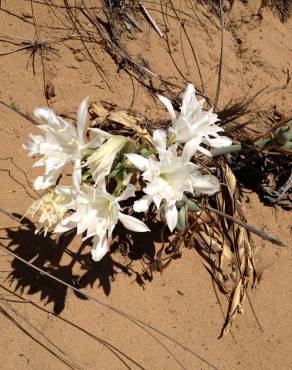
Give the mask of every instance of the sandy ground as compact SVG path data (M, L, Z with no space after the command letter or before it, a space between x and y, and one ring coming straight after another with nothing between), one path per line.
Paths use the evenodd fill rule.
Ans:
M1 252L0 257L0 270L1 292L9 299L16 300L9 289L34 303L10 302L34 327L24 322L22 327L16 325L4 315L0 315L0 369L62 369L68 367L38 342L46 343L50 349L55 349L40 336L45 335L84 369L174 369L180 366L157 340L162 341L187 369L272 369L287 370L292 368L292 254L289 242L291 235L291 216L283 210L264 207L255 194L244 192L244 201L249 223L279 236L286 246L279 247L255 238L262 262L263 276L261 284L249 295L263 333L259 328L248 301L246 301L243 314L238 317L227 337L217 339L224 319L209 276L203 266L201 259L194 250L184 250L181 258L173 262L162 275L156 273L153 280L142 287L135 282L136 275L123 269L123 261L114 254L105 258L97 272L88 278L87 291L102 301L118 308L161 330L193 350L193 355L154 332L149 333L136 324L100 305L62 290L58 286L38 277ZM292 18L284 23L267 10L263 11L261 20L256 14L259 7L259 1L240 2L235 0L233 9L225 15L224 60L219 106L223 106L233 98L255 93L263 87L269 86L257 104L272 115L278 114L291 115L291 85L287 84L287 75L291 69L292 31ZM162 107L137 81L118 68L99 43L94 46L94 50L104 70L110 89L85 54L80 41L70 40L51 45L56 49L45 57L45 81L53 84L56 96L49 101L51 107L61 114L73 117L77 106L85 96L90 96L91 101L102 99L155 118L166 115ZM50 8L35 0L32 13L30 0L2 0L0 14L0 100L30 114L38 106L48 104L44 95L43 65L39 53L34 58L35 74L29 50L24 50L6 55L1 55L20 46L4 42L6 35L14 36L16 42L35 39L34 15L39 35L43 40L64 36L64 20L59 7ZM142 18L143 32L127 40L129 49L135 56L144 58L155 72L184 89L187 79L199 87L203 87L192 50L170 5L164 6L158 1L144 1L145 5L166 36L163 40ZM0 158L1 182L0 205L9 211L24 214L37 194L28 187L39 170L32 169L33 160L27 157L21 146L30 132L37 133L37 129L26 120L0 104ZM172 1L184 22L199 64L205 92L213 97L216 90L220 44L220 21L205 7L198 7L196 13L188 1ZM1 215L1 241L37 265L46 267L51 261L58 261L57 252L41 237L33 237L31 232L17 227L17 223ZM55 274L71 283L77 280L82 268L71 264L71 259L60 259ZM145 81L161 92L165 86L155 79ZM69 247L78 250L80 241L74 240ZM257 129L263 131L266 127L259 121ZM51 314L52 309L58 312L58 317Z

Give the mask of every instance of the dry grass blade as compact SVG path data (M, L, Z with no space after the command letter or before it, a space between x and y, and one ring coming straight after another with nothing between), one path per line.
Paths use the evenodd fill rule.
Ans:
M246 224L243 210L239 198L236 180L231 170L226 164L219 162L221 176L221 180L225 185L220 193L216 196L216 208L206 205L201 206L203 211L197 216L193 216L189 231L192 235L191 242L202 256L205 260L204 264L207 270L213 278L219 289L228 298L229 304L224 325L220 336L227 334L233 321L238 313L242 312L242 305L246 296L248 297L247 289L249 285L254 286L258 279L258 275L255 266L253 257L255 248L252 243L249 232L246 229L250 230L249 225ZM256 321L261 328L253 308L251 304ZM280 245L280 241L272 237L273 241ZM251 231L259 231L251 227ZM265 234L261 236L268 237Z
M262 0L260 8L258 12L260 16L261 15L264 8L268 7L270 9L276 14L278 15L282 22L284 22L288 20L292 13L292 4L290 0Z
M161 37L163 38L164 36L162 32L157 24L151 16L147 10L144 5L140 4L142 10L146 17L149 21L160 36Z
M108 309L124 317L128 320L132 322L146 332L171 356L181 368L185 368L182 364L170 350L157 338L147 329L150 329L162 336L191 354L193 356L199 359L213 369L218 370L217 368L198 354L184 345L155 327L131 315L126 313L115 307L100 300L89 294L83 289L79 289L57 277L52 275L22 258L17 255L8 249L4 244L0 242L0 249L9 255L20 261L26 265L44 275L49 278L87 298Z
M72 369L81 369L81 367L71 360L69 360L69 356L57 346L39 330L36 326L17 310L0 294L0 312L21 330L42 347L44 348L65 365ZM40 340L35 337L31 332L24 328L26 324L29 328L37 333L42 339ZM49 344L42 343L43 340ZM60 354L55 351L55 350L62 353ZM5 306L6 308L1 307L1 305ZM55 349L51 349L50 346L54 348Z
M261 230L256 229L255 227L244 222L236 218L218 210L208 206L204 206L202 207L221 216L237 224L251 232L259 236L263 239L267 240L279 246L283 246L284 245L282 241L276 237L271 234Z
M47 314L50 314L63 323L72 327L91 338L103 346L113 354L120 360L122 364L129 369L131 369L127 364L125 360L129 361L138 368L142 370L147 370L132 358L122 351L110 343L98 337L93 333L88 331L74 322L67 319L58 315L52 311L44 308L32 301L25 298L6 287L0 284L0 288L12 295L18 298L20 302L31 304L33 307Z
M132 114L124 110L111 108L106 106L100 102L92 103L89 109L89 112L92 118L97 120L101 125L106 125L106 121L111 121L119 124L123 126L128 130L132 130L135 133L151 142L151 137L147 130L141 126L141 118Z
M216 91L215 102L215 107L217 107L219 96L221 83L221 79L223 63L223 59L224 41L224 15L222 5L222 0L219 0L220 14L220 20L221 38L220 55L219 68L218 75L218 79Z

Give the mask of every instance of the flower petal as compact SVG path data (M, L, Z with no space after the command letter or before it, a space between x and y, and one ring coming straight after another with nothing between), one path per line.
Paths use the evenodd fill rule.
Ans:
M212 155L210 151L200 145L198 147L198 151L199 151L209 157L212 157Z
M157 129L158 130L154 130L153 135L153 143L155 147L159 153L161 152L165 152L166 150L166 140L167 142L166 134L164 131Z
M200 138L193 138L185 144L183 150L182 155L182 159L183 157L185 161L189 161L194 154L198 149L199 146L201 142Z
M171 128L169 129L170 133L174 135L175 137L175 141L179 143L184 143L192 139L195 135L189 122L184 117L180 116L173 124Z
M161 95L157 94L158 97L163 104L164 104L168 111L171 117L171 120L174 122L176 119L176 114L172 105L171 101L167 98Z
M50 122L54 116L54 118L56 117L54 112L51 109L47 108L44 107L44 108L39 107L34 110L34 114L39 118L45 120L43 121Z
M173 205L166 204L165 207L165 213L166 221L170 231L172 232L176 226L177 225L178 217L178 212L175 204L171 204Z
M77 227L77 224L79 220L78 217L77 213L73 213L73 214L69 216L64 219L58 224L54 230L54 233L63 233L73 229Z
M195 190L201 193L211 195L220 190L220 184L218 178L214 176L210 175L202 175L200 176L193 176L192 178L193 182L193 186Z
M60 173L55 172L57 173L51 174L48 176L39 176L35 179L34 184L35 191L36 190L43 190L55 185L56 182L60 174Z
M125 228L126 228L129 230L136 232L146 232L150 231L150 230L146 224L138 219L134 217L128 215L122 214L124 213L119 212L119 220L121 221Z
M34 135L30 134L30 140L29 140L24 144L21 146L29 152L29 156L33 156L34 155L39 154L40 148L40 144L44 142L44 137L40 135Z
M188 111L194 109L194 105L197 103L195 93L195 89L193 85L189 83L184 93L182 101L181 112L182 115L185 116L190 112Z
M131 197L135 196L135 190L136 190L134 185L132 184L128 184L126 188L119 197L116 198L116 202L117 200L118 202L126 200Z
M133 208L135 212L146 212L148 209L152 201L152 197L148 195L145 195L140 199L134 202Z
M207 144L212 147L217 148L228 146L232 145L232 140L229 138L225 136L220 136L216 138L205 138L204 140L206 143Z
M73 185L75 189L80 189L81 183L81 177L82 173L81 164L81 160L79 159L75 161L75 164L73 169L72 178Z
M83 143L84 141L83 134L84 136L85 127L87 118L88 106L88 99L90 98L86 97L81 103L78 109L77 114L77 130L80 142Z
M102 238L100 237L99 236L97 241L92 248L91 252L92 256L92 258L95 262L99 262L109 251L108 241L106 237L106 235L105 234Z
M99 136L103 137L104 139L108 139L113 135L103 130L96 128L89 128L89 131L95 132L95 133L99 134Z
M126 155L126 156L131 163L137 168L141 171L146 171L149 167L149 160L144 157L137 154L131 153L127 154Z

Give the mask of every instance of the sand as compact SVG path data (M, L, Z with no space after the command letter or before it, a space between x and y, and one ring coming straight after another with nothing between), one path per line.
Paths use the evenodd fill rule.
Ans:
M291 215L279 208L270 208L263 205L256 194L243 189L243 196L248 222L280 237L286 246L279 247L255 237L263 273L262 281L249 297L263 332L259 328L247 299L243 314L238 316L229 335L218 340L224 318L209 276L195 250L183 249L182 258L175 260L162 274L154 273L152 281L140 287L134 273L125 269L126 261L115 254L105 257L95 274L89 274L85 283L87 292L100 300L140 319L174 338L194 351L193 355L154 332L148 332L115 312L63 289L25 268L18 262L0 252L0 292L13 302L7 302L31 322L32 326L19 317L20 326L14 324L6 315L0 315L0 369L62 369L68 367L52 353L58 351L41 336L48 338L83 369L175 369L181 366L157 340L162 341L187 369L210 369L210 364L219 369L272 369L287 370L292 368L292 253L289 243L291 235ZM38 53L33 57L27 49L5 55L1 55L20 46L5 42L6 35L17 37L12 41L19 44L20 38L33 41L35 36L34 18L39 36L43 41L66 35L63 7L49 7L35 0L32 13L30 0L5 0L0 3L0 100L30 115L36 107L49 105L59 113L68 117L74 117L77 106L86 95L91 101L104 100L146 115L154 119L168 116L161 105L134 77L118 68L101 44L90 45L104 71L106 81L99 75L79 40L68 40L51 45L54 49L44 54L45 64ZM219 106L223 107L231 99L253 94L267 86L266 90L257 101L257 107L273 118L280 114L288 118L292 111L291 101L292 90L287 77L291 69L292 31L292 17L285 23L267 9L262 10L262 18L257 15L260 1L235 1L231 10L225 13L224 56ZM123 38L132 54L147 61L152 70L178 86L176 92L183 91L187 79L200 89L202 85L191 47L170 4L162 6L159 1L144 1L145 5L165 36L163 40L141 15L138 19L143 31ZM0 159L1 181L0 206L9 211L23 215L37 194L30 188L31 182L41 170L32 168L33 159L28 157L21 146L31 132L35 134L39 131L23 117L0 104ZM198 61L206 94L215 97L220 49L220 21L207 6L198 6L195 13L189 1L171 1L184 23ZM54 267L50 272L75 285L84 269L67 256L62 258L43 237L36 236L1 214L1 242L8 245L21 256L47 269L53 261ZM164 93L165 85L154 78L146 78L145 83ZM44 94L44 84L52 84L55 93L48 103ZM255 128L259 132L264 132L268 124L259 118ZM81 241L75 238L70 245L70 249L77 252ZM220 300L224 306L224 297L219 295ZM17 292L19 299L11 293ZM61 6L62 1L54 1Z

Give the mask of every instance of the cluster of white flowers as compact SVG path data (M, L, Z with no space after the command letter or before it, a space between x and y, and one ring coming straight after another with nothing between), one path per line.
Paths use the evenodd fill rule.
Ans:
M163 211L168 228L172 232L178 224L178 202L182 201L189 194L197 193L211 195L219 190L219 180L214 176L202 174L200 166L190 161L198 150L209 157L211 154L207 147L219 147L231 145L231 139L217 134L224 130L214 123L219 120L214 112L203 110L204 100L197 101L194 86L189 83L183 97L180 115L177 117L170 100L162 96L158 96L170 113L172 124L167 133L161 130L154 130L152 140L153 149L136 147L130 138L118 135L113 135L98 129L90 129L95 135L93 140L85 143L85 138L88 107L88 99L83 100L77 112L77 127L61 118L48 108L39 108L34 111L35 115L47 123L39 126L45 135L30 135L30 140L22 146L28 151L30 156L40 155L41 157L33 166L45 166L45 174L36 178L34 184L35 190L43 190L43 195L30 207L30 214L39 214L39 225L38 231L62 233L75 228L78 234L84 234L84 239L95 237L92 255L94 261L100 261L109 250L110 239L114 228L119 221L129 230L137 232L146 232L150 231L147 225L137 218L124 213L119 202L135 197L136 185L131 183L134 172L137 180L140 171L140 184L145 195L134 201L132 207L135 212L146 212L153 201L158 213ZM69 187L57 184L65 168L68 163L73 163L72 183ZM113 178L116 186L114 192L108 192L109 183Z

